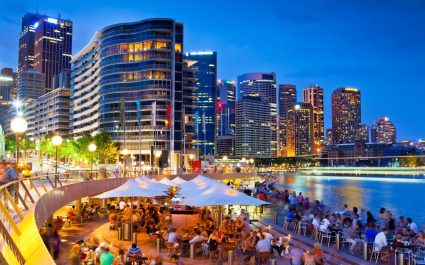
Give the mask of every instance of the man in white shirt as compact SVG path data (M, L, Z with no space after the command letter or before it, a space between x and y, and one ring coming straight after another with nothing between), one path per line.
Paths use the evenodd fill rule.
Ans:
M198 229L196 232L196 236L189 241L189 244L193 244L201 242L203 242L205 238L202 236L200 231Z
M256 248L257 252L271 252L271 247L270 240L267 239L263 237L263 238L258 241L256 245Z
M320 228L320 230L324 232L325 231L329 228L330 224L329 218L329 214L328 213L324 219L323 219L319 228Z
M419 231L417 224L413 222L411 217L408 217L407 220L408 224L407 226L410 231L413 235L416 235Z
M374 241L374 245L376 249L376 250L381 251L384 247L388 246L387 238L388 230L387 228L384 228L383 231L377 234Z
M314 228L318 230L321 224L320 219L320 217L316 214L315 213L312 223L314 227Z
M124 210L126 206L126 204L122 199L119 203L119 208L120 210Z

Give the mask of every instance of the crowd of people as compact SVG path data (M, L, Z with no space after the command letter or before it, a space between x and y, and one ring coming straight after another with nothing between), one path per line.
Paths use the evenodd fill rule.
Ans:
M267 200L277 203L283 204L284 209L285 219L288 224L288 229L302 225L306 230L310 232L315 240L321 243L325 242L330 246L331 240L335 243L337 233L341 236L342 244L347 243L349 253L354 254L360 251L361 242L368 242L372 249L380 253L380 257L383 261L387 261L388 257L400 248L409 249L416 251L425 251L425 232L420 230L418 226L411 217L405 218L404 216L394 217L391 211L382 207L376 217L371 212L363 208L352 207L351 211L345 203L340 210L333 211L322 202L318 200L312 201L300 192L286 190L282 191L271 189L271 191L266 193Z

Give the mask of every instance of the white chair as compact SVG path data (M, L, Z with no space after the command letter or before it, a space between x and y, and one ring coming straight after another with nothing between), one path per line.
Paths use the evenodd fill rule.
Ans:
M371 255L370 259L371 263L374 258L375 260L375 264L379 263L378 262L381 250L381 248L378 244L374 243L373 246Z

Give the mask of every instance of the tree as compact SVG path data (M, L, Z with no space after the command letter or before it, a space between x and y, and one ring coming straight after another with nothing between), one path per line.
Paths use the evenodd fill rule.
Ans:
M9 135L5 137L5 151L8 152L12 152L10 153L16 152L16 136L14 135Z
M100 133L96 134L93 138L97 148L95 156L96 160L97 160L104 163L104 164L108 164L110 162L115 162L118 152L117 146L116 146L111 137L108 133L104 132L98 132Z
M424 164L419 157L416 157L410 156L408 157L400 157L400 165L403 167L415 167L422 166Z

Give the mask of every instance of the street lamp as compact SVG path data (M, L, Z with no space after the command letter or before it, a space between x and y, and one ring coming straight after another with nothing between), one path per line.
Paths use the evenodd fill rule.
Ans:
M56 135L52 138L52 142L55 147L55 186L56 186L58 178L58 146L61 145L63 140L61 136L57 135Z
M93 152L95 152L97 148L97 147L94 143L90 143L92 144L89 144L88 149L90 153L91 170L90 171L92 172L90 172L92 176L93 166Z
M222 157L223 161L227 161L228 159L228 157L227 156L223 156L223 159Z
M124 177L126 177L127 167L127 160L126 156L129 154L129 150L125 148L125 149L122 150L122 153L124 157Z
M194 155L192 154L191 155L190 153L189 158L191 162L194 158Z
M16 137L16 167L18 173L19 159L19 135L23 133L27 130L28 124L26 120L22 117L15 117L11 122L11 130L15 133Z

